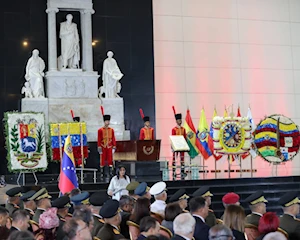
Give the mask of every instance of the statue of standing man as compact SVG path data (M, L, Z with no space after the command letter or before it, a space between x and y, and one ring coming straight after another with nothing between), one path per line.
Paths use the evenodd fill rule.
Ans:
M79 41L79 37L76 23L72 23L73 16L69 13L66 17L67 21L61 23L60 26L61 49L62 67L62 69L66 69L67 67L73 69L79 68L80 52Z
M116 98L120 97L116 94L120 92L121 85L119 82L123 76L122 72L120 70L116 61L113 57L113 52L108 50L107 54L108 58L105 59L103 63L103 71L102 75L103 85L103 91L105 94L105 98Z

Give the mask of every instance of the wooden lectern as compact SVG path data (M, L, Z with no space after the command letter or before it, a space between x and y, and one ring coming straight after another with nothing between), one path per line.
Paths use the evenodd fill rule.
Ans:
M155 161L159 160L160 154L160 148L161 140L138 140L136 141L117 141L116 146L116 151L114 154L114 161Z

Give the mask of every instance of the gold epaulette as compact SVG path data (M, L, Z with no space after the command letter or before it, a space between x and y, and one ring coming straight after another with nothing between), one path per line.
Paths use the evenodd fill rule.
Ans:
M102 240L99 238L94 236L93 239L94 240Z
M219 219L216 219L216 223L219 224L223 224L223 220Z
M214 211L211 209L209 209L207 210L213 213Z
M68 213L67 216L71 217L74 216L70 213Z
M182 211L185 213L189 213L189 211L185 209Z
M61 221L66 222L66 219L62 218L60 218Z
M114 228L113 230L114 234L119 235L121 233L116 229Z
M100 218L99 220L98 218L99 222L100 222L104 224L105 224L105 223L104 219Z
M39 226L39 224L33 220L29 220L29 223L34 225Z

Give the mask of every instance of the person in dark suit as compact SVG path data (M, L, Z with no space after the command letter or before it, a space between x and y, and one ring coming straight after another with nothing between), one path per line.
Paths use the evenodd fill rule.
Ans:
M201 197L195 197L190 200L189 204L189 208L191 213L194 217L196 221L195 231L194 232L194 236L195 240L207 240L208 238L208 234L210 227L205 223L205 219L208 215L209 210L209 206L205 198Z
M214 195L210 192L210 188L207 186L203 186L196 190L192 195L192 197L202 197L206 199L208 205L211 206L211 199L213 196ZM206 224L211 227L217 224L217 220L213 210L211 209L209 209L208 215L205 219Z
M298 197L298 192L288 192L285 194L280 198L278 203L283 207L284 214L280 217L280 228L287 232L289 235L294 233L299 234L300 234L300 220L295 217L299 212L299 207L300 201Z
M155 218L148 216L142 219L140 223L140 234L137 239L138 240L143 240L147 238L149 236L157 236L159 235L160 225L158 221Z
M122 218L120 226L120 230L122 234L126 239L130 239L129 228L128 224L127 226L127 221L129 221L134 204L134 199L131 197L126 195L122 195L124 196L121 196L119 203L121 211L120 213Z
M12 227L10 229L10 234L15 231L24 231L28 229L29 225L29 216L25 210L16 210L12 215Z
M193 239L196 222L195 218L189 213L181 213L175 218L173 223L174 233L175 233L173 237L172 236L172 240L189 240Z

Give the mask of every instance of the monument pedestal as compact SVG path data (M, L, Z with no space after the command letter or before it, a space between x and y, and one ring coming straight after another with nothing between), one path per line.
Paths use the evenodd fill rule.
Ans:
M98 98L98 80L99 76L97 72L92 71L88 72L83 71L80 69L67 69L60 71L48 71L45 76L46 80L47 90L47 97L52 100L53 98L58 99L63 98L61 99L69 98L67 99L74 98Z
M38 99L34 99L26 98L22 100L22 112L30 111L35 112L41 112L45 113L46 119L46 124L53 122L70 122L72 121L70 113L71 108L75 112L76 116L80 116L81 120L87 123L87 137L89 142L93 142L97 141L97 133L98 129L104 125L102 116L100 110L101 104L105 110L105 114L111 114L111 124L110 126L115 130L116 140L130 140L130 131L125 129L124 120L123 98L113 99L105 99L101 100L97 98L79 99L80 98L66 99L61 98L57 99L52 98Z

